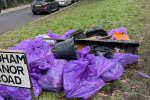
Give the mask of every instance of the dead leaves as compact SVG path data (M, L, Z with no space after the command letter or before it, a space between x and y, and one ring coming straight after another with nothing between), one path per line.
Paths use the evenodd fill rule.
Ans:
M144 59L139 59L138 61L138 65L142 64L144 61Z
M107 97L108 95L103 92L105 91L101 91L97 93L99 94L97 95L100 95L102 97Z
M90 99L86 99L89 100L95 100L92 98L88 98Z
M63 100L63 97L67 96L64 94L66 93L62 93L59 97L59 99L57 100Z
M105 84L105 85L109 85L113 83L108 82L106 83Z
M66 96L64 92L62 95L61 93L61 97L65 97Z
M63 100L63 97L59 97L59 99L57 100Z
M112 93L111 99L114 99L115 97L115 93Z
M142 88L138 85L135 85L130 88L132 89L137 89Z
M49 96L50 100L52 97L53 96Z
M115 92L114 90L111 96L111 99L114 99L116 94L122 91L119 90L115 90Z
M95 95L99 95L100 96L99 100L103 100L103 98L109 96L103 92L105 91L100 91ZM89 100L97 100L97 99L90 97L92 98L86 99Z
M129 92L124 92L124 94L129 94Z
M144 37L140 37L140 40L143 41L144 39Z
M129 81L130 83L130 80L128 79L123 79L125 80L120 80L120 82L124 84L128 84Z

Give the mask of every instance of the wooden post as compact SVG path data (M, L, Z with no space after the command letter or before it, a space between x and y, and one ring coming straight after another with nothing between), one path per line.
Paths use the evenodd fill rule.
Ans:
M35 97L33 87L33 85L30 90L31 94L32 100L36 100Z

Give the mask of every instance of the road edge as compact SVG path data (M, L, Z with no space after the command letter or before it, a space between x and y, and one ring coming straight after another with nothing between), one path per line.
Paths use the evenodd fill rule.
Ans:
M2 14L4 14L15 11L20 10L26 8L31 7L31 4L29 4L27 5L20 6L13 8L9 8L5 10L1 10L0 16Z

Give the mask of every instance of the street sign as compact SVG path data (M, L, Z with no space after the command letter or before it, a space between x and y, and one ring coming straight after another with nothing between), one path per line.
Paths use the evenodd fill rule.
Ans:
M3 85L12 86L17 87L26 88L30 89L32 98L32 100L35 100L34 92L33 89L32 82L30 74L29 65L28 67L28 62L26 54L27 53L23 51L11 50L0 50L0 84Z
M30 79L28 66L26 57L26 53L21 51L22 52L15 51L17 52L2 50L4 51L0 51L0 84L3 85L14 86L18 87L29 88L29 89L31 88L31 84Z

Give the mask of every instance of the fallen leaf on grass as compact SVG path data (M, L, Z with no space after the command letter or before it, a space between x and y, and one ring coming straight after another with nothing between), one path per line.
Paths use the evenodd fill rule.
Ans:
M105 94L104 91L100 91L102 92L98 92L98 96L99 94L101 97L105 97L109 96Z
M136 85L131 87L133 89L137 88L137 89L142 87L138 86L140 85Z
M111 99L114 99L115 97L115 93L112 93Z
M141 42L143 39L144 41L144 37L140 37Z
M0 44L3 44L5 42L0 42Z
M128 79L123 79L125 80L121 80L119 81L125 84L126 84L131 81Z
M119 90L115 90L116 93L122 92Z
M104 93L104 91L100 91L97 93Z
M52 96L49 96L49 98L52 98Z
M130 79L124 79L128 82L130 82Z
M126 25L122 25L121 27L126 27Z
M113 83L108 82L106 83L105 84L105 85L109 85Z
M85 29L87 27L85 26L84 25L82 29Z
M93 98L89 98L86 100L95 100Z
M61 97L65 97L66 96L64 92L62 95L61 93Z
M144 63L144 59L139 59L138 61L138 65L142 64L143 61Z
M116 91L112 91L111 99L114 99L116 94L122 91L118 90L114 90Z
M129 94L129 92L124 92L124 94Z
M63 100L63 97L59 97L59 99L57 100Z
M128 82L125 80L120 80L121 83L127 84Z

